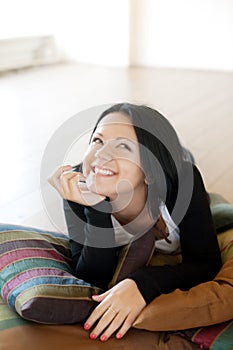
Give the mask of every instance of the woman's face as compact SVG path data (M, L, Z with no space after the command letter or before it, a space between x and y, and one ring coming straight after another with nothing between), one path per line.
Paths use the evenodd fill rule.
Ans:
M133 126L129 118L125 115L119 112L115 112L107 115L100 121L93 135L90 143L83 159L83 172L86 177L86 182L89 189L102 195L108 196L112 200L116 199L118 195L126 193L134 193L145 188L144 174L141 168L140 163L139 147L136 134Z

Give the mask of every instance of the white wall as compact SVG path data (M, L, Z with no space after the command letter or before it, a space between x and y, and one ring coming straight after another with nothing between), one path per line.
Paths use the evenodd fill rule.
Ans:
M82 62L89 63L104 64L114 66L125 66L129 64L129 0L73 0L65 1L61 0L63 4L60 13L60 19L65 25L59 26L57 22L55 35L59 44L67 54L69 58Z
M39 0L35 1L27 0L0 0L0 9L1 13L0 28L0 39L29 36L53 35L62 54L67 58L76 60L80 62L102 64L117 66L125 66L129 64L129 0Z
M168 67L203 69L233 70L233 0L36 0L0 0L1 19L0 24L0 39L18 36L47 35L53 35L61 53L66 57L79 62L118 66L134 65Z
M204 69L233 70L233 0L131 0L131 13L135 15L131 17L131 33L135 34L131 41L130 54L131 65L138 65L186 68Z

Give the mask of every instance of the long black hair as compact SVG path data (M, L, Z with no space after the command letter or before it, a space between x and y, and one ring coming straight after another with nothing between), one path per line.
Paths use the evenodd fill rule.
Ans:
M100 121L107 115L114 112L119 112L124 114L129 117L133 125L139 143L140 159L141 165L148 183L148 205L152 215L156 219L159 214L159 206L163 201L171 214L173 207L174 207L178 192L179 180L179 174L182 170L186 157L185 152L173 127L167 119L156 110L144 105L138 105L127 103L120 103L112 106L104 111L100 116L93 130L94 133Z

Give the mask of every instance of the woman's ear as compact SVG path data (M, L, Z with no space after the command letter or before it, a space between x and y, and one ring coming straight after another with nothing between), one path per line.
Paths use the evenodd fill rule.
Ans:
M148 185L149 185L149 182L146 176L144 179L145 184Z

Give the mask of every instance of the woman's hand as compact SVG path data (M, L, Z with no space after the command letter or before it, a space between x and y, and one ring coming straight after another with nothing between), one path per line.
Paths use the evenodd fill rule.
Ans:
M136 283L130 279L125 279L106 292L100 295L92 296L92 299L100 303L94 310L84 325L84 329L87 330L91 328L98 319L99 321L91 333L89 338L95 339L100 335L100 340L105 341L117 330L116 338L121 339L131 327L138 315L146 305L145 301L137 287Z
M48 180L48 181L60 194L63 198L81 204L81 205L92 206L104 200L105 196L100 195L96 193L90 191L87 187L85 183L85 178L83 174L79 172L71 172L72 168L70 165L68 165L59 168Z

